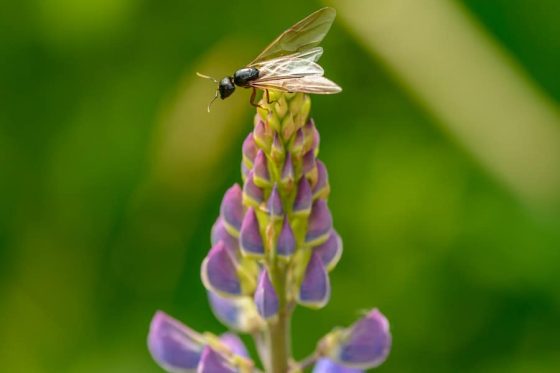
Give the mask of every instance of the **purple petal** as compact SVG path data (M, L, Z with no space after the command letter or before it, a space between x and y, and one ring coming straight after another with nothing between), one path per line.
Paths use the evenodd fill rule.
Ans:
M299 182L296 196L293 207L293 212L297 214L307 214L311 211L312 203L312 193L311 188L308 181L305 177L302 177Z
M234 333L229 332L221 335L219 339L224 344L235 354L244 357L249 358L249 354L243 342L239 337L239 336Z
M258 326L261 320L257 313L252 297L240 297L230 298L224 297L212 291L208 291L209 302L214 315L225 325L234 330L237 330L243 332L248 332L257 326Z
M264 149L268 149L270 145L272 140L272 136L271 129L266 125L264 121L257 116L257 118L253 132L254 141L259 147Z
M299 303L305 306L316 308L321 308L328 302L330 295L330 284L328 275L324 266L321 260L317 254L313 253L307 266L303 281L299 290L298 299Z
M308 151L313 150L314 153L318 144L318 132L312 119L309 119L303 128L304 135L305 139L304 144L304 151Z
M292 256L296 249L296 240L288 219L286 215L284 218L283 224L277 243L277 255L286 258Z
M242 191L238 184L234 184L231 188L228 189L224 195L221 205L220 212L221 210L221 215L228 230L233 233L235 232L239 232L243 218Z
M211 233L211 243L214 247L219 241L223 241L224 245L225 245L229 252L236 254L239 249L238 239L233 237L227 230L223 220L220 216L216 221L212 228Z
M282 171L281 180L284 185L290 184L293 182L294 178L294 172L293 168L292 157L290 153L286 154L286 158Z
M256 156L253 169L254 173L254 181L257 185L266 186L270 184L270 175L268 170L267 159L265 154L263 150L259 150Z
M256 185L254 181L254 172L250 171L244 184L243 189L243 195L250 204L257 206L264 201L264 195L263 190Z
M276 132L275 132L273 141L271 149L271 156L274 161L278 163L284 158L285 153L285 149L283 144L278 133Z
M332 226L332 216L325 200L319 199L314 202L311 211L308 223L308 228L306 236L306 242L312 245L318 243L327 238Z
M267 205L270 216L277 219L282 218L283 214L284 214L281 196L280 195L277 184L274 184Z
M247 178L249 174L249 173L252 169L247 167L247 165L242 160L241 165L241 171L242 179L245 181Z
M389 329L389 323L383 314L376 309L373 310L349 328L348 334L340 343L335 356L331 356L334 360L344 365L364 369L374 368L385 361L389 353L391 346L391 335Z
M313 150L310 150L304 155L303 160L302 172L303 172L305 176L315 169L316 161L315 155Z
M242 291L241 284L237 273L236 264L230 253L228 251L223 241L219 241L216 245L214 245L204 260L202 264L201 274L202 280L207 289L230 295L241 295Z
M360 369L351 368L340 365L327 358L320 358L316 363L313 369L312 373L361 373L364 371Z
M264 246L262 238L260 232L259 223L255 212L253 208L249 208L246 213L242 225L240 235L240 243L242 251L246 254L260 256L264 255Z
M327 270L331 270L335 267L339 260L342 254L343 247L341 238L334 229L331 229L328 239L323 243L317 246L312 249L318 254Z
M258 284L257 288L255 292L254 299L257 309L259 313L263 318L268 319L277 315L279 306L278 299L276 292L270 280L266 269L263 269L260 275Z
M169 372L194 372L198 364L204 347L201 336L184 325L161 311L158 311L153 318L151 324L148 339L148 347L154 360L163 368Z
M242 147L242 152L244 160L248 165L250 167L252 167L255 158L257 153L257 150L256 145L254 141L253 134L251 133L250 132L244 141Z
M200 361L198 366L197 373L235 373L238 371L228 363L227 360L211 348L207 347L203 350Z
M290 152L294 155L298 156L303 151L304 143L304 134L302 128L298 129L290 145Z
M322 195L329 189L328 174L324 163L319 160L318 159L316 163L318 174L317 181L313 188L313 198L315 199Z

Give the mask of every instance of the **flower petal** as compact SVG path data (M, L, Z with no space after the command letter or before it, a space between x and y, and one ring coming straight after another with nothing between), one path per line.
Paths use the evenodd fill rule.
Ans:
M247 204L251 205L256 207L262 203L264 199L264 195L263 190L256 185L254 179L254 172L250 171L248 174L243 187L243 197Z
M332 216L325 200L319 199L314 202L311 211L308 223L308 228L306 236L306 242L313 246L327 239L332 226Z
M342 241L340 237L334 229L331 229L328 239L323 243L313 248L314 251L318 254L328 271L332 270L338 262L342 254L343 248Z
M227 230L222 217L219 217L216 221L212 228L211 233L211 243L214 247L219 241L223 241L227 249L232 253L236 253L239 249L239 245L238 238L234 238Z
M260 256L264 255L264 246L262 238L260 232L259 223L257 217L253 208L249 208L246 213L242 225L240 235L240 242L241 248L244 253L248 255Z
M237 296L242 294L242 286L237 272L236 263L227 249L223 241L219 241L216 245L214 245L202 263L201 273L202 281L207 289L223 294Z
M376 367L385 361L390 351L391 345L391 335L389 329L389 323L383 314L377 309L373 309L368 314L342 333L335 349L329 355L333 360L346 366L364 369L368 369Z
M225 345L235 354L244 357L249 358L249 354L243 342L236 333L228 332L221 335L219 339Z
M257 309L259 313L264 319L268 319L273 317L277 315L279 306L278 297L274 288L270 280L266 269L263 269L260 275L258 284L257 288L255 292L254 299Z
M285 161L282 170L281 181L283 185L290 185L293 183L294 179L294 172L292 160L292 157L290 153L287 153Z
M267 205L270 216L275 219L281 219L284 213L281 196L280 195L277 184L274 184Z
M361 373L364 371L360 369L351 368L340 365L327 358L320 358L316 363L313 369L312 373Z
M317 169L317 181L313 187L313 199L317 199L317 198L321 197L325 198L328 193L329 189L328 174L325 166L323 162L318 159L316 163Z
M262 320L258 314L254 303L252 297L246 296L232 298L224 297L212 291L208 291L209 302L214 315L225 325L234 330L242 332L248 332L259 327L262 323Z
M291 257L294 253L296 249L296 239L293 232L289 221L287 216L285 216L280 234L278 238L276 251L278 256L285 258Z
M220 208L221 216L229 232L234 235L238 235L243 218L242 192L241 188L238 184L234 184L231 188L228 189L224 195Z
M305 306L313 308L320 308L326 305L330 297L330 281L326 270L322 262L317 253L313 253L308 263L304 277L298 295L298 302Z
M293 207L293 212L296 214L309 214L311 210L312 204L312 193L311 188L308 181L306 177L302 177L299 182L296 196Z
M180 322L174 319L160 310L154 316L151 323L148 339L148 347L154 360L165 370L172 373L178 373L195 372L200 359L203 348L204 348L202 336L187 327Z
M253 169L254 173L253 180L257 186L264 187L269 186L271 183L270 175L268 170L267 159L264 152L261 148L257 153L255 160Z
M197 373L236 373L238 369L236 369L227 362L227 360L211 348L207 347L203 350L200 361L198 366Z
M251 133L250 132L244 141L242 147L243 161L245 165L249 168L253 167L254 160L256 156L257 152L257 150L256 145L254 141L253 134Z

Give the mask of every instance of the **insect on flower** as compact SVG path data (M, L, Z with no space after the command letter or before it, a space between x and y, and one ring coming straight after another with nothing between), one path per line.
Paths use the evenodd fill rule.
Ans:
M323 53L323 49L319 45L328 32L336 16L336 12L333 8L325 7L313 13L282 33L257 56L254 60L244 67L238 70L231 76L227 76L219 81L209 76L197 73L198 76L211 80L218 84L215 96L207 107L210 112L210 106L219 96L222 100L228 97L235 91L235 87L252 88L250 102L253 106L258 107L255 101L257 89L265 90L269 104L268 89L289 92L297 92L319 94L334 94L342 90L338 85L323 76L324 70L317 62Z

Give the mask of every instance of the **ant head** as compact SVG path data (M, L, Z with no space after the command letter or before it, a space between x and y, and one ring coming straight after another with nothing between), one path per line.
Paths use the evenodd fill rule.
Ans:
M208 79L219 85L217 89L214 97L210 102L208 105L208 109L207 107L208 112L210 112L210 108L212 104L218 97L218 96L220 92L220 96L222 96L221 91L221 83L216 80L215 78L196 72L197 76L201 77L202 78ZM224 98L223 96L222 99Z
M219 82L219 86L218 88L221 100L222 99L224 99L230 96L235 90L235 86L232 77L225 77Z

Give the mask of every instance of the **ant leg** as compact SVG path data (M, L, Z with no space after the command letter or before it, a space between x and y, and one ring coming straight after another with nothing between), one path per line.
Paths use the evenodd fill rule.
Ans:
M256 96L256 88L254 87L252 87L252 93L250 99L250 104L255 107L267 110L267 109L255 102Z

